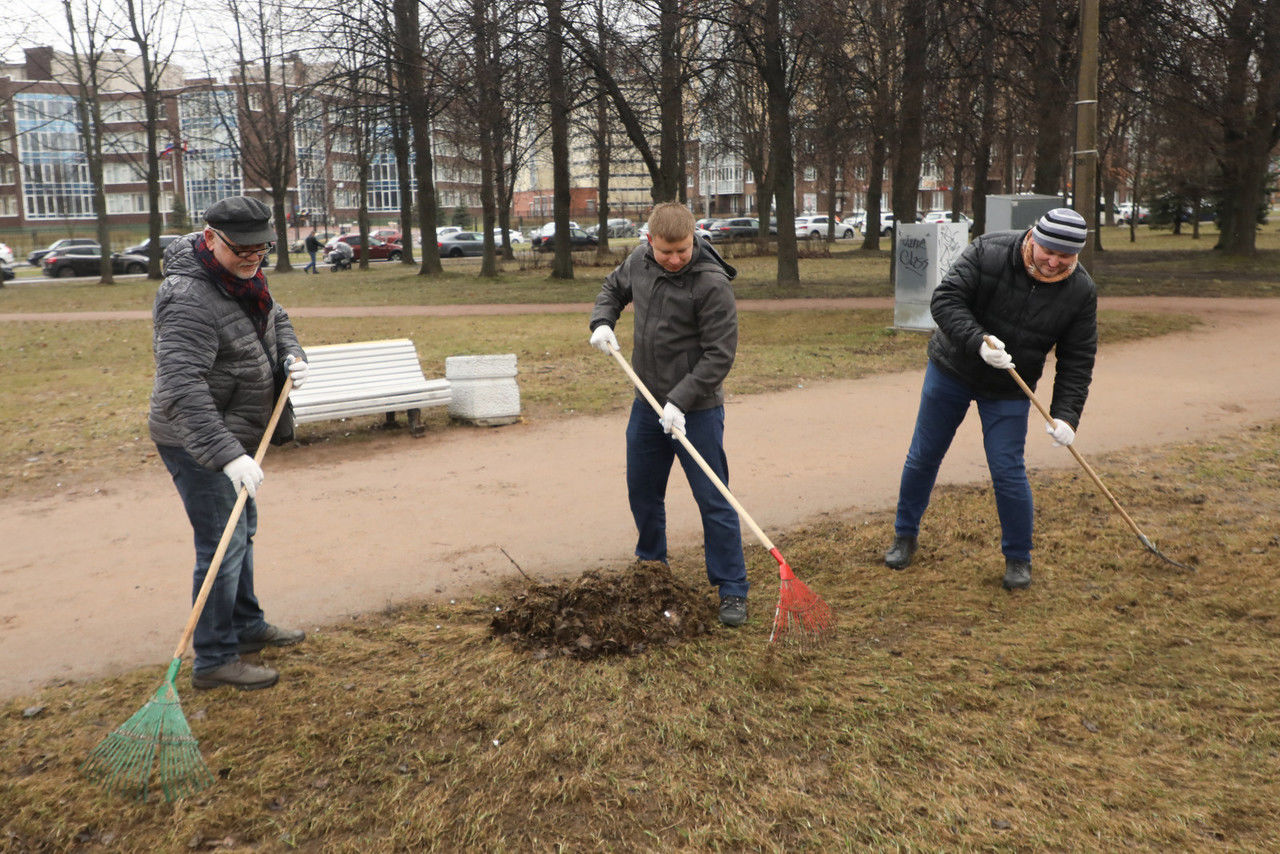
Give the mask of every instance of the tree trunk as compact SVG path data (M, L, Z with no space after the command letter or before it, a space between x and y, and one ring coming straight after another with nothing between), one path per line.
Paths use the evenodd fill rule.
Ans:
M895 223L908 224L916 222L922 151L923 117L923 97L927 70L924 60L930 40L927 35L925 0L905 0L903 11L903 32L912 49L907 51L898 108L897 145L895 149L892 186ZM916 43L923 37L923 44Z
M442 271L436 234L436 198L433 173L433 159L431 147L431 112L423 67L424 59L421 44L418 4L415 0L393 0L393 11L396 33L396 50L405 101L410 123L418 189L418 221L422 244L422 258L419 275L439 275Z
M777 239L777 283L794 283L800 280L798 252L794 226L795 214L795 170L791 126L791 97L787 84L787 73L783 52L780 0L765 0L764 45L764 66L761 70L767 90L767 109L769 114L771 151L775 168L775 195L779 225ZM761 233L768 236L769 218L761 215Z
M547 16L547 81L550 116L553 185L554 257L551 274L553 278L574 279L569 228L569 209L571 204L569 150L569 100L564 65L564 25L562 0L544 0Z
M874 133L870 146L867 179L867 190L865 206L864 237L862 248L866 250L879 250L879 246L884 174L887 156L885 139L881 133Z

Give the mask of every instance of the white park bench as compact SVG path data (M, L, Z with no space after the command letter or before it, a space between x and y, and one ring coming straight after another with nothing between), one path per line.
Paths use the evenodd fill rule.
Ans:
M413 342L408 339L391 339L344 344L309 346L305 348L310 369L306 384L291 393L296 423L305 423L364 415L386 413L386 424L394 424L397 412L407 412L411 436L420 437L425 430L420 417L422 408L449 405L452 387L447 379L428 380L424 375Z

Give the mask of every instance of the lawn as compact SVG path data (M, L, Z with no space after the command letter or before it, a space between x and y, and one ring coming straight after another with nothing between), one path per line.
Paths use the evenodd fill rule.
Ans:
M998 527L987 487L942 488L926 521L916 566L893 573L878 561L892 528L889 514L828 519L783 534L777 545L839 617L838 631L826 646L805 652L767 645L777 567L759 548L747 551L755 593L748 625L632 656L591 661L534 657L491 637L489 620L521 587L454 604L415 602L316 631L302 647L266 653L285 675L276 689L251 695L190 690L186 668L178 681L184 709L216 781L212 788L172 805L121 801L81 779L77 769L92 747L142 705L161 680L163 662L120 678L56 687L0 705L0 829L6 850L505 851L1280 850L1280 720L1275 703L1280 623L1274 483L1280 468L1280 424L1219 441L1094 459L1113 492L1164 551L1199 568L1183 573L1147 553L1081 472L1032 473L1040 513L1035 585L1013 596L999 588ZM703 569L696 551L673 555L673 571L695 584Z

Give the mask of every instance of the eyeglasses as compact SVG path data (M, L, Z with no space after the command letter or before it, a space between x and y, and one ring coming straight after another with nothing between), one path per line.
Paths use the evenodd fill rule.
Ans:
M269 242L259 248L248 248L235 243L231 241L218 229L209 226L211 230L219 237L233 254L240 258L247 260L266 256L272 252L274 248L274 242Z

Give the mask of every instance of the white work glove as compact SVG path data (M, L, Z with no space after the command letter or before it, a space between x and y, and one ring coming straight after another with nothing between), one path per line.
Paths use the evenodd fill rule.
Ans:
M613 350L620 349L613 328L606 324L601 324L594 329L589 340L590 345L598 349L607 354L611 353Z
M993 335L986 335L980 345L979 354L988 365L999 370L1005 370L1015 367L1012 358L1005 348L1005 344Z
M685 433L685 415L677 406L670 402L665 404L660 421L665 433L670 434L677 429L681 434Z
M290 354L285 359L285 367L291 377L293 388L300 388L309 375L309 365L307 361L300 359L294 355Z
M1073 443L1075 436L1075 432L1069 424L1061 419L1055 419L1050 423L1046 423L1045 427L1046 431L1053 439L1054 446L1069 446Z
M255 497L258 486L262 483L264 476L263 470L253 458L247 455L241 455L225 465L222 470L237 491L243 487L251 498Z

